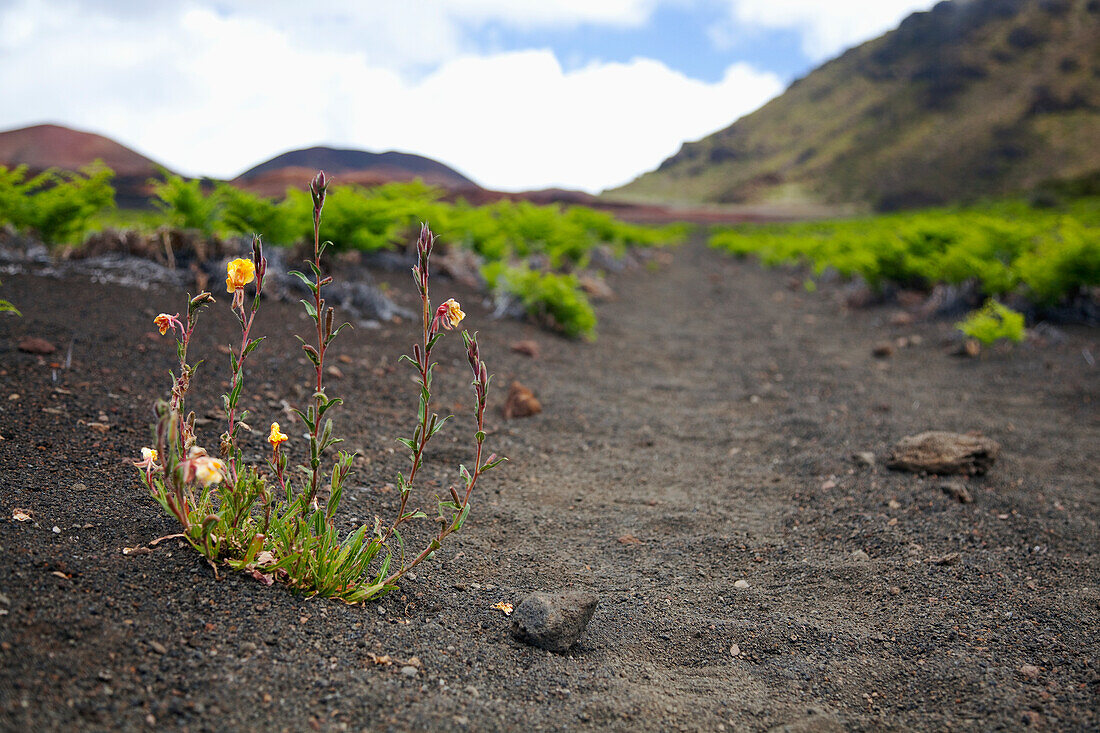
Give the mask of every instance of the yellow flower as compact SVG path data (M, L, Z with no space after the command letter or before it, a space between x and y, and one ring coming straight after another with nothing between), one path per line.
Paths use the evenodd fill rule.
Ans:
M452 298L443 303L439 308L439 312L443 320L443 325L447 328L456 328L466 315L461 309L459 303Z
M143 461L149 461L154 462L158 460L158 452L154 449L146 447L142 447L142 457Z
M161 312L154 320L154 322L158 328L161 335L165 335L171 326L171 317L167 314Z
M225 465L221 460L212 458L205 455L201 455L192 459L192 463L195 479L205 487L218 483L224 480L225 476Z
M272 422L270 433L268 440L274 450L277 450L280 444L288 440L288 436L282 433L277 422Z
M231 293L242 288L247 284L253 281L255 276L255 265L251 259L238 258L229 262L227 266L227 277L226 281L227 291Z

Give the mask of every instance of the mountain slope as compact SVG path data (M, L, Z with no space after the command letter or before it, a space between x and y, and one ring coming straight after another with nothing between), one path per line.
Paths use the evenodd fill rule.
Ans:
M100 159L119 176L152 176L158 174L159 164L107 137L52 124L42 124L0 133L0 165L11 167L24 165L37 172L52 167L73 171Z
M1027 190L1046 180L1076 178L1100 169L1100 0L956 0L908 17L895 31L850 50L792 84L784 94L727 128L697 142L686 144L660 167L608 195L629 199L731 203L775 201L867 204L884 209L940 203Z
M419 178L426 183L450 188L477 188L476 184L464 175L440 162L423 156L392 151L375 153L360 150L313 147L285 153L258 165L241 174L234 183L254 190L282 186L280 190L272 192L281 194L287 181L300 179L299 171L309 171L307 182L318 169L323 169L338 182L371 185L387 181L405 181Z
M159 177L163 166L110 138L53 124L44 124L0 132L0 165L12 168L25 164L32 174L52 168L75 172L99 159L116 173L112 183L116 190L116 199L120 205L144 205L149 195L148 179Z

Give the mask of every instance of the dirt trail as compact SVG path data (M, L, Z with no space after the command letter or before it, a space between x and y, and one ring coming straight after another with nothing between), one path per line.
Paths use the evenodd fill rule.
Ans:
M888 308L842 314L828 294L790 290L785 275L723 258L695 242L658 274L628 273L612 280L619 298L600 307L600 338L595 344L573 344L515 322L487 323L483 308L467 307L502 392L513 377L533 388L547 409L537 417L504 423L496 416L490 445L512 460L486 484L466 531L414 579L379 604L356 607L300 599L239 576L216 581L201 560L175 546L133 558L119 551L173 531L121 462L145 439L146 404L167 364L162 344L143 338L149 316L180 297L67 281L65 303L42 299L57 283L25 277L5 278L4 291L28 316L0 322L2 398L18 393L0 412L0 509L31 508L40 525L0 522L0 590L11 600L0 622L0 722L5 728L106 727L238 728L525 729L763 730L790 723L790 730L1046 727L1084 729L1099 725L1100 528L1098 374L1082 353L1100 354L1095 331L1071 330L1062 344L1024 346L974 361L949 358L937 347L949 324L890 327ZM366 453L341 515L361 520L394 501L384 485L402 465L388 450L412 399L407 373L388 369L408 337L408 324L389 324L349 339L339 392L359 398L340 418L352 446ZM988 476L967 482L975 502L963 505L938 488L943 481L854 466L848 456L860 450L881 454L902 435L930 428L982 431L1001 442L1005 453ZM513 642L495 602L572 584L599 592L600 603L586 636L570 655L551 654ZM24 332L68 342L74 309L93 325L93 336L78 339L74 369L60 376L73 395L51 393L50 368L10 346ZM285 371L298 362L286 329L299 323L290 306L272 305L262 367ZM465 444L441 442L428 476L451 480L449 463L467 459ZM914 335L924 340L884 360L870 356L874 343ZM119 430L92 435L76 421L106 408ZM371 654L421 662L415 677L371 662ZM543 355L534 361L506 350L519 337L539 340ZM258 425L276 413L277 400L261 395ZM467 377L457 369L441 383L460 388ZM217 317L217 334L230 334L229 319ZM392 276L393 292L406 290L405 277Z

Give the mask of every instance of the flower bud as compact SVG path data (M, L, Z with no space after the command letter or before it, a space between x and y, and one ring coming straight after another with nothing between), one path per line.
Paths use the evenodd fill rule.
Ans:
M317 173L310 184L310 189L314 204L315 213L320 211L324 204L328 182L323 170Z

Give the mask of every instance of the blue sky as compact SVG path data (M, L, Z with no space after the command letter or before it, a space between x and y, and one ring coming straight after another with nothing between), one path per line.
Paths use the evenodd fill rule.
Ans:
M106 134L185 174L230 177L282 151L317 144L422 153L452 165L487 187L514 190L560 186L595 191L625 183L675 153L682 143L721 129L781 92L790 81L843 50L892 28L909 12L930 8L930 0L521 0L331 0L314 4L283 0L0 0L0 130L49 121Z

